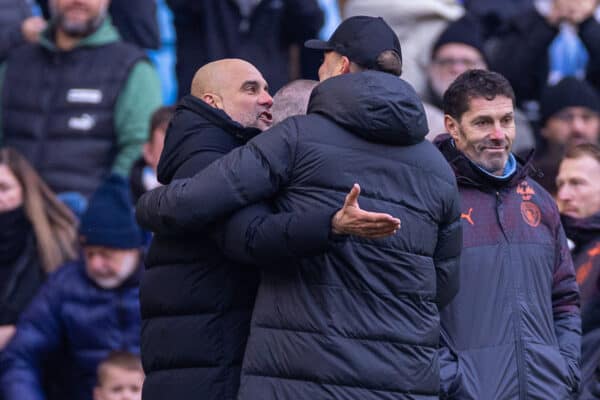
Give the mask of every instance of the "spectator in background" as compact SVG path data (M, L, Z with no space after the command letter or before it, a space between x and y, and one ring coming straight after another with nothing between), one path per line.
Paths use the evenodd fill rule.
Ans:
M46 23L44 19L38 16L32 16L32 10L27 0L0 0L0 63L4 61L10 50L28 42L33 43L37 43L40 33L46 27Z
M157 0L111 0L108 9L108 13L111 17L113 23L120 35L123 41L133 44L144 49L158 49L160 46L160 35L157 17ZM36 0L47 19L53 17L52 8L52 2L57 0Z
M510 399L569 399L578 390L581 329L578 289L566 239L554 201L529 175L531 171L530 163L521 164L510 151L516 134L514 120L514 93L508 81L497 73L481 70L470 70L459 76L446 91L444 97L445 124L450 135L438 136L436 143L456 174L462 203L463 249L460 262L460 289L456 297L441 313L442 332L440 361L442 398L499 400Z
M94 396L93 400L141 400L142 396L142 387L144 379L144 374L141 361L139 355L124 351L113 351L103 360L99 364L97 370L97 381L94 390Z
M139 353L140 337L139 282L142 269L140 248L142 241L141 233L133 218L128 184L121 176L113 175L99 188L90 201L90 205L82 218L79 230L84 259L65 265L53 273L20 317L15 335L0 357L0 388L4 400L35 400L47 398L41 381L49 373L58 385L60 392L55 398L66 399L91 400L98 364L110 351L119 349Z
M569 148L560 164L558 175L556 179L558 191L556 197L562 220L567 236L574 244L572 254L581 295L582 325L584 333L594 328L600 328L600 293L598 285L600 280L600 148L597 144L583 143Z
M133 163L139 156L147 135L151 112L161 104L160 87L156 73L141 51L132 45L122 42L106 14L109 0L53 0L53 24L42 34L39 44L24 45L12 52L4 65L0 66L0 92L2 96L0 111L0 141L20 151L36 169L48 185L79 212L85 209L85 201L111 172L127 177Z
M543 89L548 83L553 84L562 78L561 74L549 81L553 67L550 63L553 43L561 31L561 25L567 24L576 29L577 37L582 52L587 53L587 65L582 65L582 78L586 77L596 88L600 88L600 25L594 17L594 13L598 4L597 0L552 0L548 2L548 9L543 12L541 7L516 15L499 35L491 62L492 69L501 73L509 80L514 88L519 105L529 109L528 101L532 100L536 102L540 99ZM572 53L578 44L572 43L567 50ZM576 69L567 74L577 74ZM564 54L560 59L568 58Z
M313 89L318 85L319 81L309 80L295 80L285 85L277 91L273 97L273 105L271 109L271 113L273 117L273 124L276 124L284 120L285 118L296 115L302 115L306 114L310 96Z
M403 79L407 80L421 96L427 89L427 80L426 69L430 62L432 46L438 36L445 30L449 23L456 20L462 16L464 12L463 8L456 0L430 0L408 1L386 0L349 0L344 2L342 14L345 18L359 15L376 16L382 16L395 32L402 46L403 58ZM434 129L434 133L440 133L444 130L438 131ZM443 128L443 121L439 127Z
M427 90L423 96L425 109L428 119L430 131L427 139L432 140L439 134L445 132L444 119L444 114L442 110L443 96L446 90L457 77L469 69L488 69L488 64L484 49L484 40L479 22L473 15L468 14L449 25L435 41L432 47L431 56L427 69ZM513 146L515 152L519 152L532 149L535 145L532 130L526 118L519 110L515 110L515 121L519 134L515 139Z
M66 206L59 201L23 157L11 148L1 148L0 153L0 340L0 353L14 333L17 320L22 311L26 307L48 275L64 263L77 257L76 245L77 241L76 222L75 218Z
M141 195L147 191L159 186L160 184L157 179L157 168L164 145L165 135L170 121L174 114L175 110L175 106L163 106L156 110L152 115L150 125L150 132L148 141L143 146L142 156L133 165L130 175L130 182L132 193L132 197L135 204Z
M556 194L556 178L560 161L563 156L565 148L571 145L585 142L598 144L600 139L600 97L594 88L587 82L578 80L569 76L554 86L547 87L542 94L540 105L540 133L538 137L539 144L534 159L534 164L543 172L543 176L538 179L542 186L552 194Z
M225 58L239 58L244 59L255 65L269 83L272 91L276 91L290 80L289 50L291 44L302 44L306 39L316 36L323 23L323 14L316 0L206 0L202 1L190 0L167 0L167 4L172 8L177 39L176 46L177 61L176 70L180 97L188 94L192 78L198 68L209 62Z

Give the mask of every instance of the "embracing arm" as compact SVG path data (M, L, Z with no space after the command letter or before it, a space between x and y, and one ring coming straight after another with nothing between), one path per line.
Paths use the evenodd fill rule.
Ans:
M360 209L358 202L360 191L359 185L355 184L346 198L341 209L325 207L303 212L275 213L266 203L259 203L245 208L237 212L225 221L217 230L217 242L225 254L237 261L262 264L288 259L312 256L326 251L330 243L349 235L353 235L371 238L385 237L396 232L400 225L400 221L388 214L371 212Z

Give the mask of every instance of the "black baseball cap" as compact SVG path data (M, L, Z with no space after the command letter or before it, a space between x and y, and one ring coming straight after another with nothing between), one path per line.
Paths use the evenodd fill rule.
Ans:
M382 52L389 50L394 50L402 59L400 43L396 34L386 22L381 17L359 16L354 16L343 21L333 33L328 41L313 39L306 41L304 45L307 48L326 51L334 51L349 58L350 60L363 67L371 69L375 67L377 58Z

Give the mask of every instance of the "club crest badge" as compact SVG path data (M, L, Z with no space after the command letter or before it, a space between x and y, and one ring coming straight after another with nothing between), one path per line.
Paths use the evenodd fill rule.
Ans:
M535 228L540 225L541 219L541 212L538 206L530 200L532 199L535 194L535 190L526 182L528 181L523 181L518 185L516 190L518 194L522 197L522 202L520 208L521 214L525 222L529 225Z

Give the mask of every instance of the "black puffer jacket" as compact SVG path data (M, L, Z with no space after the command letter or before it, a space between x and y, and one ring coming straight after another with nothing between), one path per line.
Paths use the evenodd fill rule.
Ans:
M238 390L241 364L249 329L250 319L258 282L257 268L231 261L229 258L263 262L303 254L315 254L327 246L330 220L334 209L321 208L306 215L290 214L270 215L268 206L259 204L239 212L228 221L220 221L210 230L175 236L157 234L152 241L146 262L147 271L142 280L140 295L143 322L141 348L146 377L143 394L144 399L177 399L230 400L235 398ZM167 133L165 145L158 168L158 178L162 183L192 175L258 133L256 129L246 129L230 119L224 112L212 108L192 96L186 96L179 105ZM224 253L216 243L224 249L234 248L230 253Z
M460 216L456 183L447 163L431 143L422 141L427 131L422 105L410 85L388 74L373 71L330 78L313 91L307 116L292 117L216 162L189 180L178 181L142 196L138 209L138 219L144 226L165 231L178 231L205 224L248 203L277 194L274 202L279 210L305 212L313 208L340 204L354 181L362 185L361 208L391 213L402 220L402 230L387 239L369 240L351 237L335 244L323 255L301 259L264 273L258 295L243 370L240 400L382 399L433 399L438 397L439 381L437 350L439 335L438 308L451 300L457 290L455 279L461 240Z

